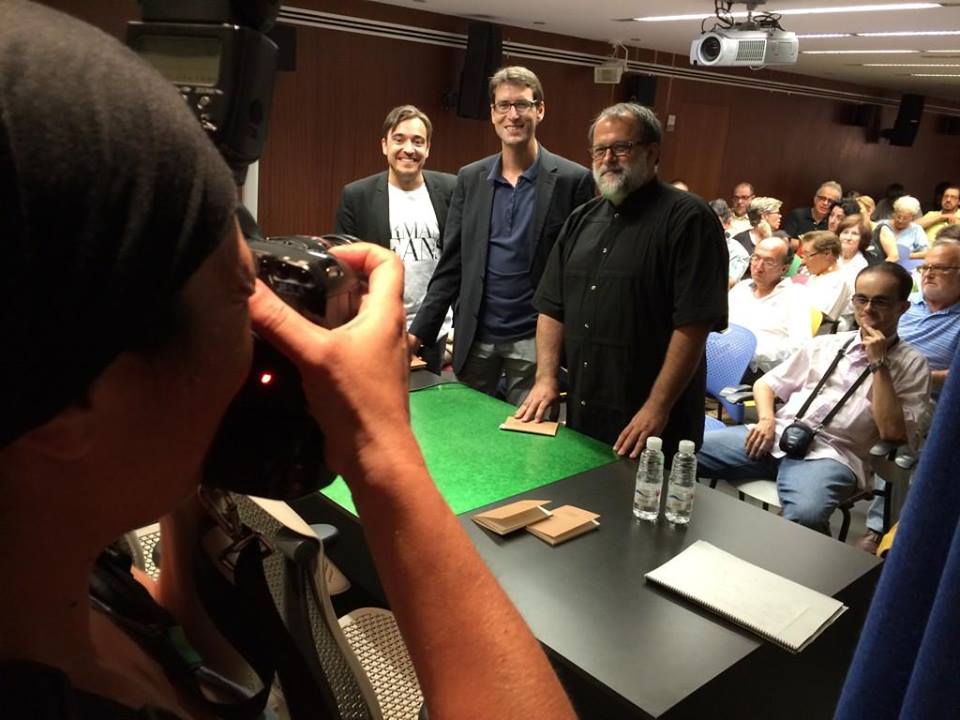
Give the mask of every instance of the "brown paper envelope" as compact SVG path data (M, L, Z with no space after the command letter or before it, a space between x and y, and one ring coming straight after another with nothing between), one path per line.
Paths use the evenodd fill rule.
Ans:
M559 423L551 421L545 421L538 423L532 421L528 422L524 422L510 415L498 428L504 430L549 436L556 436Z
M527 511L533 508L544 505L551 501L545 500L521 500L499 507L479 513L473 517L479 517L497 520L502 520Z
M546 536L556 538L578 527L599 519L599 515L570 505L566 505L553 509L551 517L528 526L528 530L533 529Z

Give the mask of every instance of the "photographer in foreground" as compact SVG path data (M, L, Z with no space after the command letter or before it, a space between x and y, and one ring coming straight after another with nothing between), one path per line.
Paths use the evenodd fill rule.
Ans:
M91 568L102 549L119 535L163 516L165 570L153 595L175 615L201 656L222 674L243 682L236 658L200 610L183 563L203 461L224 410L249 372L252 328L290 356L301 372L312 410L327 439L327 463L349 483L388 597L410 650L433 718L573 717L572 711L538 644L475 552L431 481L408 423L402 265L389 251L367 245L344 248L337 255L370 280L358 317L334 331L323 330L300 317L255 279L251 259L234 221L235 195L231 175L172 86L126 49L90 26L27 2L1 2L0 16L0 183L4 199L0 211L5 272L0 285L4 342L0 423L0 575L7 589L0 597L0 683L6 709L24 708L19 717L79 717L77 695L100 699L102 711L85 717L210 717L191 695L172 682L157 659L87 597Z

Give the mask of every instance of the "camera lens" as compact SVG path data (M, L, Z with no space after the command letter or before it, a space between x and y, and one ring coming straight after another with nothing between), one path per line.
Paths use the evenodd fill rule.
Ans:
M700 53L701 60L705 63L711 63L716 61L720 55L721 51L721 43L720 39L713 35L709 35L702 41L700 48Z

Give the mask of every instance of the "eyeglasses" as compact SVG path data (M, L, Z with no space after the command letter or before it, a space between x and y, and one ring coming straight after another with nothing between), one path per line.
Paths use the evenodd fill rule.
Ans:
M815 197L815 201L823 203L826 202L837 202L834 198L818 194Z
M735 195L734 194L733 199L737 201L748 201L754 198L756 196L752 195Z
M880 310L885 310L891 308L896 301L890 298L883 296L870 297L863 294L857 293L852 296L851 300L854 305L859 308L864 308L869 304Z
M498 114L507 114L511 108L514 108L518 114L522 115L527 113L540 104L535 101L524 100L510 101L501 100L494 103L491 106Z
M629 155L634 147L644 145L639 141L619 141L608 145L596 145L588 148L588 152L594 160L602 160L608 151L612 152L615 157L619 158L623 158Z
M960 266L932 265L925 264L917 267L917 270L922 274L944 274L950 271L960 269Z
M801 256L805 259L809 259L818 255L826 254L826 251L814 251L810 252L801 252Z
M750 256L750 263L759 263L768 269L772 269L776 267L781 266L785 264L778 261L761 257L761 256L754 254Z

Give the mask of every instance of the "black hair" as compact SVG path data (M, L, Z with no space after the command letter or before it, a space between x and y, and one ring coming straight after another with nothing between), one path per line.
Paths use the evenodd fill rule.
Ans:
M874 265L869 265L861 270L856 277L857 281L862 276L866 274L877 273L886 275L894 279L897 284L897 299L901 301L906 301L913 289L913 280L909 272L897 263L888 262L884 262Z

